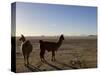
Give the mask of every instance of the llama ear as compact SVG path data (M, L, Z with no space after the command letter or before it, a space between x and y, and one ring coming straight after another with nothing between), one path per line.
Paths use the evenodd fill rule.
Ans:
M63 34L60 35L63 36Z
M22 37L24 37L22 33L21 36Z

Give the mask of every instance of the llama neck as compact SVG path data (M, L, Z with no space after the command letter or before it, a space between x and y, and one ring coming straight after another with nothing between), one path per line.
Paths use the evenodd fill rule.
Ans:
M24 42L26 41L25 38L21 41Z
M58 43L57 41L58 46L61 46L62 42L62 39L59 39Z

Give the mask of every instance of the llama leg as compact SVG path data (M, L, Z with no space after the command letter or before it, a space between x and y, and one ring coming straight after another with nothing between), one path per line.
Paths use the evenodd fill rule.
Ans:
M26 64L26 60L25 55L23 55L24 57L24 64Z
M43 52L43 57L42 57L44 61L46 59L44 57L45 53L45 49Z
M55 53L56 52L52 51L52 59L50 60L55 61Z
M29 63L29 55L27 55L27 66Z
M42 62L42 51L40 51L40 58Z
M42 62L43 60L43 54L41 50L40 54L40 58Z
M24 57L24 65L25 63L25 55Z
M45 52L46 51L42 50L41 49L40 56L41 61L44 61L45 60L44 57Z
M23 51L24 61L24 65L26 65L26 55Z
M54 54L54 61L56 61L55 56L55 51Z
M45 58L44 60L44 51L42 54L42 60L44 63Z
M51 61L53 61L53 51L52 53L52 57Z

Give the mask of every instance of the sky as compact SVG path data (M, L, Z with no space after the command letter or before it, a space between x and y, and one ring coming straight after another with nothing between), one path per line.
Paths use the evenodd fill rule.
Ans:
M61 35L59 34L70 35L96 35L97 33L97 8L95 7L78 6L67 5L47 4L31 3L23 3L18 2L17 4L16 2L16 35L19 36L22 34L26 36L39 36L43 35L48 36Z

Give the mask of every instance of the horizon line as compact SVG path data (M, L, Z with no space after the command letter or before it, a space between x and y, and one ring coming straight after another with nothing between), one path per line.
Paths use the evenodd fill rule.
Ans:
M29 37L34 37L32 36L37 37L57 37L61 35L23 35ZM89 35L63 35L66 36L97 36L97 34L91 34ZM16 37L21 37L18 35L16 35Z

